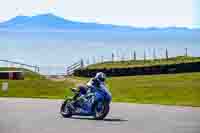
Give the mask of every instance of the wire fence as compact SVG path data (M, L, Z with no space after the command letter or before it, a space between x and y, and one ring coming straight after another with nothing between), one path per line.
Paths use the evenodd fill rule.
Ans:
M112 52L111 54L110 52L110 57L106 57L102 55L103 56L95 57L96 56L89 57L86 59L81 59L85 67L89 65L100 63L111 62L115 62L132 61L143 60L145 62L147 60L155 60L164 59L168 60L170 57L174 57L172 56L170 56L169 51L166 47L166 49L159 49L153 48L153 49L150 53L148 50L144 50L142 56L140 51L140 53L135 50L127 52L121 53L122 54ZM188 57L188 48L184 48L184 51L182 55L179 56L182 56Z

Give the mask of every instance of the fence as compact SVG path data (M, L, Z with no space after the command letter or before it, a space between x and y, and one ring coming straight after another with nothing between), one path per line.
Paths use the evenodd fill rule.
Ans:
M95 57L96 56L89 57L84 59L84 64L85 66L95 64L107 62L126 61L135 60L133 61L139 60L143 60L144 62L149 59L153 60L166 59L167 59L174 56L171 55L170 57L170 50L169 52L168 48L161 48L155 49L157 48L151 48L151 50L144 49L144 50L139 52L135 50L128 50L130 51L121 52L121 54L113 52L110 53L110 55L106 56L101 55L103 56ZM180 52L180 56L189 56L188 51L189 51L188 48L183 48L183 53L181 54Z
M147 54L147 50L144 50L141 57L137 56L139 55L138 52L135 51L137 50L129 51L131 53L126 52L126 54L121 54L121 57L119 54L112 52L114 53L110 53L110 57L106 58L104 57L106 56L100 56L97 58L96 59L94 55L92 58L80 59L82 60L68 67L67 68L67 75L71 75L75 73L75 71L77 75L77 71L82 71L79 69L81 69L89 65L101 63L111 62L121 61L123 64L123 61L134 61L143 60L145 65L145 63L151 56L151 60L161 60L166 59L167 61L170 57L169 53L170 53L168 49L166 48L162 48L162 55L161 57L161 52L155 48L153 48L150 54ZM188 57L188 48L185 48L184 47L182 56ZM119 69L112 69L112 71L120 71ZM121 71L126 71L127 70L126 68L123 70L121 68ZM88 70L83 70L86 71L90 71ZM130 54L127 56L125 55ZM141 53L139 54L141 55ZM93 71L95 71L94 69ZM103 69L102 71L104 71ZM84 73L83 75L85 75ZM99 72L99 69L98 70Z
M77 70L83 68L84 66L83 60L79 60L81 61L75 63L68 67L67 66L67 71L66 75L72 75L76 69Z
M33 68L34 71L39 73L40 71L40 67L35 65L34 67L34 65L30 65L18 62L6 60L0 60L0 62L8 63L12 65L20 65L20 68L26 68L32 70Z
M189 72L200 72L200 59L196 60L197 58L184 58L189 56L188 55L188 50L187 48L183 49L185 50L184 57L179 58L169 58L169 53L167 47L164 52L165 58L158 58L156 55L156 51L157 50L153 49L153 59L158 63L153 64L149 59L147 62L147 55L145 51L144 50L143 57L143 62L140 58L140 67L134 66L136 67L131 66L131 67L128 66L124 68L95 68L89 69L86 67L82 69L75 69L72 73L76 76L80 76L91 77L95 75L96 73L100 71L105 73L109 76L122 76L139 75L158 74L176 73ZM130 54L130 58L125 58L123 55L121 59L117 60L115 58L115 54L113 53L112 52L110 60L104 60L103 56L101 56L101 58L100 62L97 61L93 59L94 64L101 63L107 63L110 65L116 61L121 61L123 64L123 61L134 61L130 63L139 63L137 58L137 54L136 51L135 51ZM86 62L85 66L90 65L89 63L89 59L87 59ZM196 59L193 61L187 61L187 59L189 60L192 59ZM147 64L149 63L153 65L151 65Z

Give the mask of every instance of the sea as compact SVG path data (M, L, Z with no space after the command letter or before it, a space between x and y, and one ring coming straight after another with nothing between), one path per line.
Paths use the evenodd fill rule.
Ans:
M182 56L186 54L186 48L188 56L200 56L200 40L198 37L192 38L191 35L189 39L184 36L164 38L163 36L153 37L155 36L149 35L144 37L140 36L134 36L134 34L127 34L121 33L116 35L115 33L103 33L93 34L92 32L80 33L75 32L71 31L72 32L55 32L51 33L47 32L0 32L0 60L6 60L18 62L31 65L36 65L40 67L40 73L47 75L61 75L66 73L67 67L75 63L80 61L82 58L85 66L96 63L104 61L108 61L112 59L112 55L114 55L114 60L126 60L133 59L133 52L136 52L137 59L143 59L145 55L147 59L151 59L155 57L158 58L165 58L167 49L169 57ZM0 67L5 66L11 66L24 67L22 66L11 63L0 61Z

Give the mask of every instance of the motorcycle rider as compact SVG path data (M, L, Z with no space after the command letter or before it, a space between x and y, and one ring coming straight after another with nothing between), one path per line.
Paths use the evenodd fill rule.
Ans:
M104 84L106 79L106 75L102 72L98 72L95 77L90 80L87 84L88 87L91 88L89 87L94 87L99 88L101 84Z
M79 86L77 91L77 89L74 89L74 91L78 92L76 99L77 103L79 101L83 101L87 100L86 97L90 92L90 94L92 93L92 89L95 88L100 88L100 86L105 84L106 76L103 72L98 72L95 77L90 79L89 82L85 85L87 86Z

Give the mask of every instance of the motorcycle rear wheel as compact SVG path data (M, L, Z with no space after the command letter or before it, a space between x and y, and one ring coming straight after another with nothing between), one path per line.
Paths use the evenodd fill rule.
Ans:
M62 104L60 109L60 113L64 118L68 118L72 117L72 112L69 104L71 101L71 99L66 99Z

